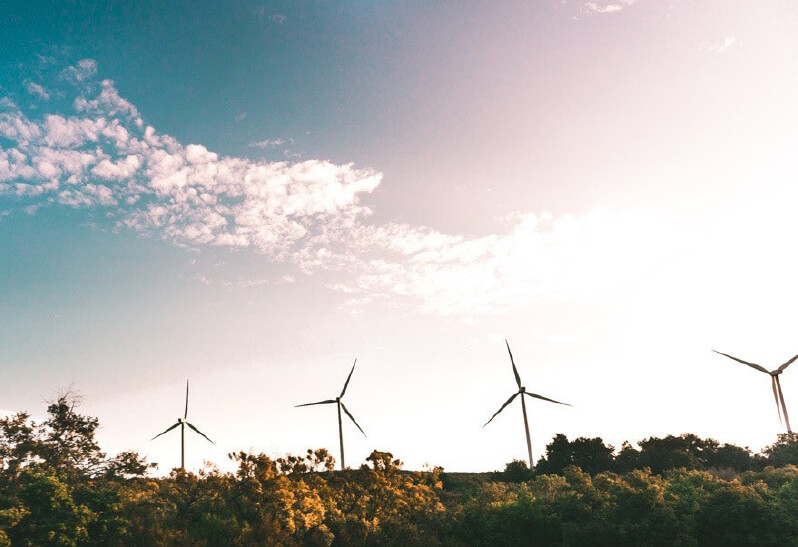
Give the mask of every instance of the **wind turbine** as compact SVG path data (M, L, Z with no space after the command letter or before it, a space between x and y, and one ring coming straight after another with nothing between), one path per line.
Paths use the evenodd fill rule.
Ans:
M521 381L520 377L513 359L512 353L509 346L509 343L505 340L510 357L514 375L518 387L518 391L512 395L492 417L489 421L484 424L483 428L486 426L514 400L519 394L522 395L521 400L524 422L529 461L529 468L532 469L533 465L533 461L531 443L525 401L523 395L542 400L554 403L569 406L573 406L567 403L563 403L531 392L527 392Z
M152 440L154 440L160 436L165 434L179 426L181 427L181 470L185 470L185 426L187 426L206 439L213 444L216 444L203 433L200 431L193 425L187 421L188 401L188 395L189 385L187 379L186 388L186 397L184 417L178 418L176 423L164 431L155 436Z
M770 375L773 394L777 407L780 423L782 422L782 414L783 414L788 433L792 434L787 411L779 379L779 375L791 364L798 359L798 355L791 358L776 369L769 371L761 365L745 361L730 355L714 350L714 352L746 365L760 371Z
M346 469L345 463L341 411L342 409L357 427L365 437L365 433L345 406L342 400L353 373L357 361L356 357L352 368L347 378L342 391L339 396L333 399L312 403L297 405L295 407L300 407L335 403L337 405L338 415L339 440L340 444L341 462L341 468L342 470Z

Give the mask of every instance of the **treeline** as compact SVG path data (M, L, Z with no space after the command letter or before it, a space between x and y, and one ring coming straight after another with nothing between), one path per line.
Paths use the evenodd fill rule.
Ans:
M536 465L534 471L539 474L561 474L569 466L576 466L591 474L609 471L621 473L648 468L652 473L659 474L671 469L684 468L690 470L708 470L717 475L731 476L748 470L762 470L768 466L780 467L790 463L798 465L798 443L791 443L791 435L781 435L775 444L765 448L762 454L752 453L749 449L730 444L721 444L712 439L703 439L690 433L678 436L652 437L638 442L639 450L626 441L617 453L612 446L605 444L601 438L578 438L570 442L565 435L557 434L547 447L546 454ZM517 469L523 475L524 462L515 461L508 465Z
M232 453L237 469L229 474L210 467L195 474L175 470L165 479L146 476L152 465L133 452L108 457L95 442L97 419L79 414L69 397L62 397L48 406L47 420L34 424L26 413L0 419L0 546L177 546L410 545L439 546L566 545L798 545L798 449L798 439L784 435L762 454L690 435L646 439L636 448L626 444L617 452L600 439L555 437L534 471L521 462L510 462L502 472L477 474L445 473L440 467L420 472L402 471L402 463L387 452L374 451L360 469L334 472L334 459L325 449L309 450L305 455L272 459L262 454Z

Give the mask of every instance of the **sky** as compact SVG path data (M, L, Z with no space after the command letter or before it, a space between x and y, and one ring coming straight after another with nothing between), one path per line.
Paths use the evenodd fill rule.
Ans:
M47 402L69 387L82 396L82 411L100 418L99 442L110 453L135 449L166 472L180 462L177 434L150 439L181 415L186 379L191 383L188 419L217 443L187 434L187 467L197 469L206 461L229 470L228 453L244 450L279 456L324 446L338 456L337 417L333 406L293 406L336 397L356 356L357 364L344 401L368 437L344 422L347 464L358 465L374 449L390 451L412 469L439 465L451 471L488 471L527 455L518 401L481 427L516 389L504 341L508 339L526 389L574 406L528 401L535 459L554 435L601 437L610 444L687 432L761 450L782 431L766 375L711 352L714 348L773 369L798 352L794 205L798 200L798 6L791 2L613 0L517 2L174 2L164 5L33 2L4 5L0 52L0 408L43 417ZM798 395L797 370L781 376L788 408Z

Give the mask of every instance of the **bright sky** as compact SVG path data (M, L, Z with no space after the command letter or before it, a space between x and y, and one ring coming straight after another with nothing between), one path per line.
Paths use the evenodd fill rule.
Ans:
M286 2L179 2L160 5L26 2L4 7L0 61L0 409L43 413L45 401L70 384L83 395L85 412L100 417L100 441L109 452L135 449L168 470L179 463L179 434L148 440L182 414L185 379L191 379L190 420L218 444L188 433L187 464L194 469L205 459L227 468L227 452L250 449L276 455L324 446L338 455L335 406L294 406L337 396L356 356L358 364L344 400L369 437L344 423L347 463L357 466L373 448L391 451L413 469L428 463L452 470L493 470L527 454L518 400L483 430L481 426L515 390L504 340L508 338L527 390L575 405L571 408L529 400L530 425L536 459L554 434L601 437L614 445L655 435L691 432L759 450L782 431L766 375L712 353L713 348L774 368L798 352L798 261L795 250L798 184L798 5L793 2L615 0L516 2ZM781 376L788 407L798 396L798 368Z

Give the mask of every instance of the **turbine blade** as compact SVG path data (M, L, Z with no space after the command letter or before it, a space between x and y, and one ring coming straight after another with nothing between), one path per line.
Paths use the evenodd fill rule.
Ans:
M336 402L336 400L327 400L323 401L317 402L297 405L295 405L295 409L297 407L311 406L316 405L327 404L331 404Z
M784 399L783 394L778 377L776 377L776 383L778 390L779 397L780 399L785 422L787 427L788 433L792 433L786 406Z
M347 415L353 422L358 428L364 436L366 438L366 434L356 421L353 416L348 410L345 405L341 401L341 406L344 411Z
M782 372L791 364L798 359L798 355L796 355L786 362L780 366L777 370L778 372Z
M515 364L514 361L512 353L510 349L508 341L505 339L506 344L510 357L514 375L516 381L519 388L522 386L521 380Z
M348 386L350 380L354 371L357 360L357 358L355 358L353 366L347 378L344 386L342 391L340 395L341 399L343 397Z
M770 371L761 366L757 364L748 362L716 350L711 350L714 352L725 356L731 359L751 367L755 369L765 373L770 374Z
M180 425L180 422L178 422L173 425L164 431L160 433L150 440L154 440L160 436L165 434L174 429Z
M517 392L511 396L502 406L490 419L488 422L487 422L482 426L483 428L491 422L502 410L509 405L520 392Z
M776 377L771 375L772 385L772 389L776 405L777 405L777 410L780 422L783 423L782 415L781 410L781 406L779 401L777 384L776 383Z
M567 406L572 406L572 405L554 400L540 395L529 392L525 392L525 394L531 397L543 400L550 402Z
M184 419L188 418L187 417L188 403L189 383L188 379L187 378L186 391L186 397L185 406Z
M215 442L213 441L200 431L193 425L190 423L186 422L186 425L196 432L204 437L210 442L215 445Z

